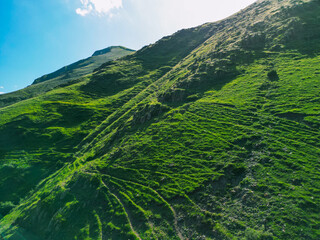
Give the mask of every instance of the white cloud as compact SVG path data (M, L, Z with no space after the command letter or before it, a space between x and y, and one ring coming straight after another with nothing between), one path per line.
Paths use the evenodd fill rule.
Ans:
M5 94L5 92L0 92L0 96L2 94Z
M76 12L78 15L85 16L91 13L95 13L99 15L101 15L108 14L112 16L111 10L116 9L118 9L122 7L122 0L80 0L82 5L82 7L76 9Z
M80 8L76 9L76 12L78 15L85 16L91 12L93 11L91 10L93 10L91 5L90 4L87 8L83 9Z
M4 87L2 86L0 86L0 89L4 89Z

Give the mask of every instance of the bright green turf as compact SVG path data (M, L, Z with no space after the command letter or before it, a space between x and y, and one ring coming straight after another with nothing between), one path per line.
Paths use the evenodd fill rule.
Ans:
M320 129L320 57L319 53L320 7L319 1L274 1L257 2L239 13L222 21L179 32L120 60L104 64L91 75L70 86L59 88L31 99L0 109L0 149L2 158L0 184L0 213L5 216L0 222L0 232L5 239L231 239L318 239L320 235Z

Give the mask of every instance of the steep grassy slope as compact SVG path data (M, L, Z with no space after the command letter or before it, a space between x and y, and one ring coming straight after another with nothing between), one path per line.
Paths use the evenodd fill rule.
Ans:
M162 41L154 45L158 50L152 57L164 60L155 62L151 65L145 60L150 53L147 48L141 51L136 55L132 55L120 60L105 64L111 66L112 71L102 73L108 76L108 81L102 84L97 82L101 77L98 71L94 76L88 75L67 86L59 87L45 94L0 109L0 151L1 162L0 199L1 205L0 214L5 215L33 188L43 179L69 162L75 161L73 154L77 151L76 147L82 140L86 136L106 118L117 110L151 83L162 76L193 49L210 36L206 27L182 31L169 39L164 40L169 43L164 45ZM172 51L176 46L177 42L184 46L179 49L177 56L162 56L163 51ZM115 75L112 73L118 69L122 70ZM189 33L185 39L185 32Z
M91 75L74 85L57 89L42 96L1 109L1 136L12 133L15 128L21 131L20 137L7 136L2 139L1 144L8 167L24 172L23 179L31 180L27 173L39 165L44 172L28 189L35 188L27 194L0 186L0 191L7 193L9 200L1 199L6 216L0 221L0 231L4 239L316 239L320 237L320 161L320 98L319 57L320 1L259 1L228 19L179 32L120 60L104 64ZM50 161L38 160L33 151L42 159L49 148L54 148ZM23 149L30 160L15 160L14 155ZM11 202L15 194L25 198L19 202ZM8 175L0 179L12 182L16 180ZM14 139L10 146L7 139Z
M92 73L94 69L99 67L106 62L118 59L134 52L133 50L123 47L119 46L117 47L109 47L105 49L97 51L90 57L79 61L70 65L64 67L52 73L43 76L35 80L33 84L21 90L14 92L8 94L0 95L0 107L4 107L15 103L20 101L34 97L49 91L55 88L60 87L66 86L76 82L80 78Z

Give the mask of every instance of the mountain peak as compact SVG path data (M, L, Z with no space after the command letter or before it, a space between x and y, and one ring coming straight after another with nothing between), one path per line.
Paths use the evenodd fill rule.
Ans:
M97 56L105 54L110 52L115 49L120 49L129 51L133 52L136 51L122 46L111 46L100 50L95 51L92 56L93 58L93 56Z

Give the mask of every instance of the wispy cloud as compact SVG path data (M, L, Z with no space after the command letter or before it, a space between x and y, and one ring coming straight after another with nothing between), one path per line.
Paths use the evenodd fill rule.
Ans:
M112 16L111 10L116 9L118 9L122 7L122 0L80 0L82 5L82 7L76 9L76 13L81 16L85 16L91 13L94 13L100 15L108 15Z
M5 94L5 92L0 91L0 95L3 94ZM0 86L0 89L4 89L4 86Z

